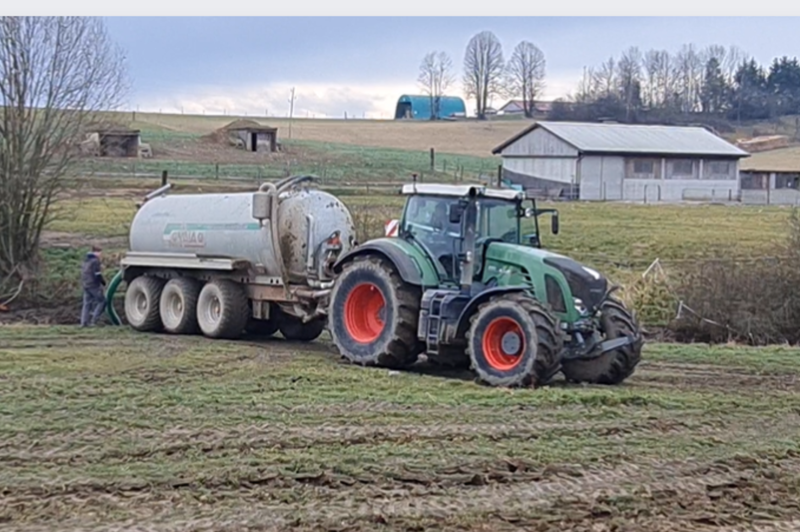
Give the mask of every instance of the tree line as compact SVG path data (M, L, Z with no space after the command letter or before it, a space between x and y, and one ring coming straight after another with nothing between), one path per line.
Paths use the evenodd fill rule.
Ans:
M544 53L535 45L529 41L522 41L516 45L508 62L504 59L502 46L495 34L490 31L483 31L472 37L466 47L463 63L462 82L464 93L476 101L476 114L479 119L485 119L489 101L496 96L518 99L522 101L525 115L529 117L533 115L533 104L544 91L546 63ZM431 104L431 119L441 118L439 103L441 96L456 83L452 60L447 53L440 51L432 51L425 55L421 63L418 81L424 93L429 96Z
M587 69L575 94L569 98L556 100L550 118L589 120L609 118L627 122L667 121L672 118L700 115L735 121L768 119L800 113L800 64L797 58L785 56L775 59L767 66L762 65L736 46L713 45L700 49L693 44L684 44L674 55L665 50L649 50L642 52L638 47L630 47L617 58L611 57L599 66Z

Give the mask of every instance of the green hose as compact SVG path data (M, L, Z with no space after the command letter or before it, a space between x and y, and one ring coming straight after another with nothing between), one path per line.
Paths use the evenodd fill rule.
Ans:
M122 323L113 305L113 299L116 291L119 285L123 280L122 271L119 271L112 279L106 292L106 300L105 305L107 314L113 325L121 325Z

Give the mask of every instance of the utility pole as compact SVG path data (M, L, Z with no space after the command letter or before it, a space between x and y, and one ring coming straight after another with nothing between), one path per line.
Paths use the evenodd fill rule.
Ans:
M290 105L289 124L289 138L292 139L292 128L293 116L293 112L295 97L295 89L296 88L292 87L289 101Z

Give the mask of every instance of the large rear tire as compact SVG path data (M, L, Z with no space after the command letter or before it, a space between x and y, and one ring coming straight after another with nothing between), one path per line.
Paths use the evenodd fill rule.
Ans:
M499 295L480 305L471 319L470 328L467 334L467 350L473 369L480 380L490 385L504 387L529 386L540 386L546 384L559 370L559 357L563 343L556 318L535 299L520 293Z
M421 293L419 287L407 284L401 279L392 266L379 257L358 257L345 266L337 278L331 294L329 313L329 329L334 344L342 355L351 362L367 366L375 366L399 369L407 367L415 363L423 348L416 335L420 309Z
M212 338L236 339L241 336L249 317L249 310L248 299L244 290L241 285L229 280L222 279L209 282L204 286L200 292L197 305L197 318L199 327L203 334Z
M198 331L197 314L197 303L202 284L196 279L185 277L178 277L168 281L162 290L159 303L159 312L163 325L164 331L173 334L193 334Z
M159 304L162 291L165 283L163 279L158 278L147 275L142 275L134 279L129 285L125 293L124 306L126 320L133 329L142 332L151 332L161 330L163 326L160 315Z
M607 298L601 306L601 331L606 341L628 335L637 335L637 341L627 346L608 352L597 358L590 360L575 360L562 362L562 370L567 380L573 382L584 382L597 384L614 385L619 384L632 375L641 359L641 354L643 343L638 323L622 302L613 298Z
M250 318L245 327L245 332L248 334L265 338L273 336L279 330L277 321L274 319L263 320L259 319Z

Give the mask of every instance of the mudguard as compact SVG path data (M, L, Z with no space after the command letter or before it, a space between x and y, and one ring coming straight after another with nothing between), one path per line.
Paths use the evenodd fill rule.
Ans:
M490 288L481 292L474 296L462 311L458 319L458 323L456 331L456 338L463 338L469 327L470 316L474 313L478 306L485 302L493 296L509 293L516 293L530 290L530 287L523 285L516 285L514 286L503 286Z
M357 257L367 255L378 255L391 262L404 282L418 286L426 286L437 285L438 279L435 271L430 267L431 272L423 271L419 263L410 257L418 252L404 241L401 245L396 238L380 238L358 246L339 258L332 268L334 273L340 273L344 265ZM404 249L407 245L408 249Z

